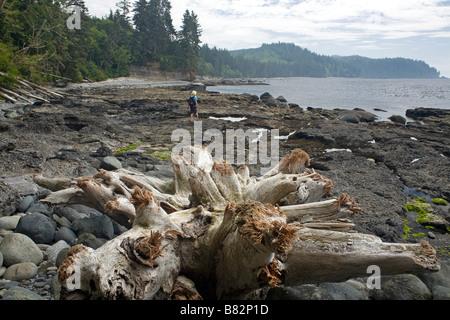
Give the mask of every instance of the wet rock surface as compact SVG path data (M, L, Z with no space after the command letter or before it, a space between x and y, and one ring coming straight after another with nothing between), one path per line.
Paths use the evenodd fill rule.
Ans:
M178 129L186 129L193 137L194 125L189 119L186 86L170 87L134 86L98 86L74 88L69 86L63 90L67 98L31 105L0 105L8 114L14 111L17 116L0 117L0 216L13 216L17 225L11 225L12 221L5 221L0 235L3 239L20 231L26 220L37 216L49 239L32 239L34 231L23 231L31 241L39 244L44 258L33 261L40 270L34 277L17 284L24 288L34 290L46 288L44 298L52 297L52 275L56 274L55 258L49 259L42 246L50 246L62 240L69 246L80 243L96 248L123 231L101 213L80 207L44 208L37 206L37 201L50 192L34 184L32 180L34 174L41 174L47 177L68 177L92 176L100 168L127 168L161 178L173 178L173 171L169 160L172 148L180 141L171 141L172 133ZM362 211L351 218L357 231L377 235L387 242L418 242L427 240L436 248L447 273L450 248L449 233L441 230L431 230L419 225L414 226L423 229L424 237L405 237L405 220L415 221L416 217L405 211L405 202L420 196L450 200L450 113L444 110L418 109L408 111L406 124L400 117L390 122L377 122L375 116L362 110L329 110L309 108L305 110L295 105L291 105L281 97L275 98L268 93L264 97L220 94L212 91L199 91L199 112L203 132L213 128L225 134L228 129L279 129L281 135L290 138L279 140L280 158L296 148L304 149L311 156L311 167L331 179L333 183L332 196L347 193L360 204ZM309 286L301 293L299 288L273 290L268 296L278 297L311 295L325 299L376 299L390 296L396 290L377 295L357 293L346 283L340 292L334 285ZM398 283L416 283L415 288L420 288L421 294L409 296L430 299L438 297L443 299L450 296L448 286L437 278L401 278ZM434 213L450 223L449 206L434 206ZM260 174L258 165L250 165L251 175ZM431 292L426 291L418 281L423 281ZM6 288L6 281L0 284L0 292ZM11 259L3 251L3 262ZM28 293L18 290L18 296ZM234 119L245 119L241 121L228 121ZM396 282L390 281L390 289Z

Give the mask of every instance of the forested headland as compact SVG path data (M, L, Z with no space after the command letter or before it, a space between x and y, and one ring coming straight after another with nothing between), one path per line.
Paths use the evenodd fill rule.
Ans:
M0 0L0 75L0 83L13 85L14 77L19 76L38 83L55 81L62 78L76 83L86 79L94 81L129 75L129 66L134 65L152 65L163 70L177 70L196 71L201 32L197 16L193 11L186 10L183 16L181 30L175 29L170 11L172 7L169 0L139 0L133 3L128 0L120 0L115 11L111 10L108 16L100 18L91 16L83 0Z
M77 82L85 80L97 81L129 75L131 66L143 66L165 71L180 71L187 74L230 78L243 77L348 77L383 78L439 78L439 72L422 61L401 58L371 59L359 56L341 57L320 55L290 43L263 44L260 48L231 51L209 47L201 42L202 29L196 13L186 8L179 30L174 26L171 14L172 7L169 0L118 0L117 7L104 17L99 18L91 15L83 0L0 0L0 84L5 87L13 87L17 76L38 83L54 83L59 80Z
M374 59L358 56L351 56L345 57L320 55L291 43L264 44L260 48L230 51L215 48L210 48L205 44L199 52L202 58L200 71L202 74L226 77L340 77L365 78L437 78L441 75L436 69L431 67L423 61L401 58L392 58Z

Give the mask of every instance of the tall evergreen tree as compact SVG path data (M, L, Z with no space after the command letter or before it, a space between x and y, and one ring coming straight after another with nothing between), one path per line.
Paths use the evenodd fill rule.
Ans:
M173 21L171 15L171 11L172 7L170 1L168 0L162 0L161 3L161 14L165 28L165 32L167 35L169 40L171 41L175 40L176 36L176 31L173 25Z
M198 70L199 57L200 43L201 43L200 38L202 32L200 24L199 24L197 15L192 11L186 10L183 16L183 22L182 29L179 34L180 40L180 46L184 57L182 61L182 67L184 70L195 74Z
M136 37L140 45L135 54L137 63L143 64L154 61L159 61L161 57L165 55L170 47L176 33L173 24L170 12L171 8L170 1L166 0L138 0L135 4L133 21L137 31Z
M136 44L133 48L133 62L139 64L144 64L150 59L148 49L147 51L146 45L148 41L148 35L150 31L149 25L148 10L148 5L146 0L137 0L134 5L133 12L133 20L134 26L136 31L134 35L134 43Z
M116 4L116 5L119 10L119 15L124 17L125 20L129 21L129 16L128 16L131 11L131 1L127 0L121 0L121 1Z

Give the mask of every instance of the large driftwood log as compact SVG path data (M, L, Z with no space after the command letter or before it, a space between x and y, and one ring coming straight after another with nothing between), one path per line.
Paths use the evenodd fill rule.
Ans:
M303 169L309 162L308 155L299 149L282 159L277 169L259 178L250 177L245 166L236 170L224 161L213 161L210 154L203 147L190 147L184 154L174 155L172 159L175 175L173 183L124 170L109 172L101 170L94 177L75 180L35 177L35 181L54 190L43 202L59 205L78 202L97 208L131 229L96 250L81 246L72 247L58 274L65 298L76 292L82 292L86 297L96 299L201 299L241 299L262 286L291 285L329 281L340 281L367 275L367 268L372 265L379 266L383 274L412 273L440 270L435 251L428 243L416 244L386 244L375 236L360 234L351 230L355 225L347 218L360 211L359 205L345 193L338 198L328 198L332 185L330 180L311 169Z
M293 285L320 282L338 282L351 278L367 276L367 267L374 265L379 267L383 275L389 275L403 273L417 273L426 269L435 271L439 270L435 250L425 241L420 244L383 243L380 239L375 236L355 233L303 228L296 233L297 237L286 256L285 270L286 274L285 285Z

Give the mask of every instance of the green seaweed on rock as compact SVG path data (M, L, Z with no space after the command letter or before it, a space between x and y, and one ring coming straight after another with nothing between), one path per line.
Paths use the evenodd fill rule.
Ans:
M433 213L432 203L426 203L423 198L418 197L414 201L405 203L405 207L406 211L411 212L415 212L417 215L416 222L422 225L427 228L428 226L435 227L437 222L440 225L443 219ZM449 228L447 226L446 231L450 232ZM437 227L440 229L442 228Z
M444 199L440 198L436 198L432 200L433 203L437 205L447 206L448 204L448 202Z
M120 154L132 151L136 149L138 147L144 144L142 141L141 143L131 144L125 147L114 151L115 154Z

